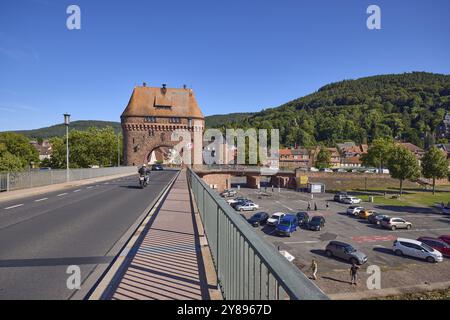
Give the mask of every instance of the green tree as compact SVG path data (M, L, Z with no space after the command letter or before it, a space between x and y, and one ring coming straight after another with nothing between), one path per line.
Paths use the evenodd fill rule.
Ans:
M327 149L322 147L318 153L316 158L315 165L316 168L321 169L329 168L331 165L331 151L330 151Z
M362 156L362 162L364 166L370 167L374 167L379 168L381 174L382 170L386 164L387 160L392 149L394 145L393 140L388 138L379 138L374 140L372 144L367 153Z
M413 153L403 146L397 145L391 149L387 162L387 166L390 171L391 177L400 180L400 197L403 193L403 182L407 179L412 180L416 179L420 177L420 169L418 161Z
M421 163L423 176L428 179L432 179L433 183L433 196L435 193L435 189L436 179L442 179L448 177L449 172L448 168L449 164L446 156L442 151L437 148L433 146L427 152L423 157Z
M31 162L39 163L39 156L37 150L31 145L29 140L24 136L19 134L6 132L8 133L0 133L0 171L20 171L25 169L29 166Z

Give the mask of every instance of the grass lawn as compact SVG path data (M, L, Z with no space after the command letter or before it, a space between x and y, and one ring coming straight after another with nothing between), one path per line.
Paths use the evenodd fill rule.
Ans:
M379 204L391 205L400 206L415 206L419 205L427 207L433 206L434 204L443 202L446 204L450 202L450 189L446 187L439 189L434 196L431 191L425 191L417 189L404 189L404 193L401 198L393 198L393 195L399 194L399 189L386 189L387 194L385 199L384 195L380 195L380 190L369 190L365 191L359 190L352 190L349 192L355 193L364 201L369 201L369 196L374 195L374 203Z

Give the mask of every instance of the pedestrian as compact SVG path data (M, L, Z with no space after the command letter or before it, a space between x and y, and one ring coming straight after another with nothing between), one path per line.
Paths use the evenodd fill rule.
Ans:
M314 203L314 210L317 211L318 210L317 203Z
M329 207L329 202L327 200L326 204L326 208L328 211Z
M315 259L313 259L310 267L310 271L312 272L311 275L311 279L316 280L317 280L317 277L318 265Z
M310 211L311 209L311 204L309 201L308 204L307 211Z
M360 267L353 263L350 269L351 281L351 285L357 285L357 274Z

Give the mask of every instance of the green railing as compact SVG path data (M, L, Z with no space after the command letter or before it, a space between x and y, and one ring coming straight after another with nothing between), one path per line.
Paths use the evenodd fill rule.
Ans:
M238 214L192 170L188 168L187 173L188 182L193 194L203 225L213 259L218 278L218 282L225 300L283 300L287 299L306 300L328 300L327 296L295 266L279 253L275 246L267 242L259 236L255 232L243 218Z

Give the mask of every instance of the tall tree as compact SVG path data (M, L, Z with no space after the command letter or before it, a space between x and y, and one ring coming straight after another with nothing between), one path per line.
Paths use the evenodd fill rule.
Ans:
M379 168L379 172L382 173L382 170L385 166L392 149L394 146L393 140L388 138L379 138L374 140L372 144L367 153L362 156L362 161L364 165L369 167L371 166Z
M28 168L31 162L39 163L39 158L37 150L31 145L29 140L24 136L19 134L13 133L0 133L0 171L19 171Z
M400 180L400 197L403 193L403 182L408 179L412 180L416 179L420 177L420 170L419 163L417 159L413 153L405 147L400 145L396 145L395 147L391 149L387 162L387 166L390 171L391 177Z
M433 196L435 193L436 179L442 179L448 177L449 171L449 164L446 155L442 151L437 148L433 146L426 153L423 157L421 163L423 176L428 179L432 179L433 183Z
M316 158L315 165L318 169L322 169L329 168L331 165L331 151L323 147L322 147L318 153Z

